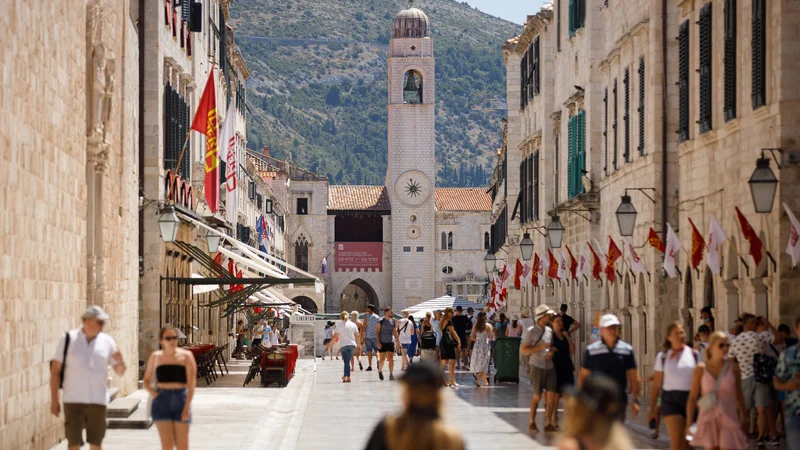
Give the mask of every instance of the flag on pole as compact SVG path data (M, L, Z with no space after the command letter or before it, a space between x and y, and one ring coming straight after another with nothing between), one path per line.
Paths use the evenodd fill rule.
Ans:
M514 279L514 286L516 290L520 290L521 288L523 266L519 258L517 258L515 266Z
M598 280L600 280L600 276L603 270L602 262L600 258L597 253L591 245L587 241L587 246L588 246L594 258L592 272L593 277Z
M263 215L260 215L256 222L256 230L258 237L258 242L259 248L262 244L262 242L265 231L264 228Z
M600 258L601 264L602 262L602 267L607 267L608 261L607 255L603 250L604 246L595 238L593 240L595 244L595 247L596 253Z
M567 244L566 248L569 255L570 261L570 266L569 268L571 275L572 280L577 278L577 273L578 263Z
M549 259L546 252L543 252L542 256L539 261L538 278L538 282L540 287L546 287L546 280L547 272L549 269Z
M792 268L796 267L800 258L800 223L786 203L782 203L791 223L791 228L789 238L787 245L786 252L791 258L792 262Z
M561 251L556 250L559 259L558 270L558 278L562 280L567 279L567 270L568 272L567 262Z
M609 235L609 246L607 258L607 263L605 272L610 283L615 283L615 264L616 260L622 256L622 253L616 244Z
M327 275L327 264L328 266L327 259L327 254L323 259L321 265L321 272L323 276Z
M650 227L648 239L649 245L655 248L663 253L665 252L665 246L663 242L652 227Z
M589 260L589 258L585 251L585 247L579 244L580 255L579 258L577 272L578 275L584 275L586 266Z
M217 146L218 138L218 125L214 76L215 71L211 70L210 74L190 129L200 132L205 135L207 139L205 162L204 196L212 214L217 212L219 205L219 187L220 183L218 150Z
M762 242L753 229L745 217L736 206L735 208L737 215L744 238L750 243L749 253L753 258L757 267L763 258L762 253Z
M530 265L527 262L523 264L523 266L521 280L521 285L526 286L530 283L531 279L531 273L532 273Z
M670 278L674 278L676 274L676 265L675 256L682 247L680 239L677 236L669 223L667 223L667 236L665 248L665 253L663 265L664 270L665 270Z
M551 278L555 278L560 279L559 274L559 265L558 261L553 254L550 249L547 250L548 256L548 276Z
M236 137L235 132L236 112L234 98L232 95L227 108L220 141L221 145L219 149L220 159L226 161L225 188L226 186L226 220L232 224L236 224L238 220L238 189L237 182L238 160L236 148Z
M692 264L692 268L697 268L700 264L702 260L703 255L703 251L705 247L705 242L701 234L694 224L690 217L688 220L692 228L692 250L691 254Z
M502 289L501 293L504 295L507 294L507 289L509 285L512 281L512 279L508 270L507 263L504 262L503 268L500 274L501 278L501 285Z
M638 254L633 246L627 238L623 237L623 244L627 249L630 256L630 261L631 269L636 273L640 273L644 274L648 272L645 264L642 258Z
M719 247L728 237L713 214L710 214L710 223L708 243L707 264L709 268L714 275L719 275L721 270L721 257L719 251Z
M540 258L537 252L534 256L534 261L533 266L531 272L531 280L534 287L540 286L542 268Z

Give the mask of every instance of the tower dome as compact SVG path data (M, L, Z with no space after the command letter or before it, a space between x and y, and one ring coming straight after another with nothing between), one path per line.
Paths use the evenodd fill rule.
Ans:
M393 29L392 38L421 38L430 37L430 26L428 17L422 10L411 7L398 13L395 17L393 23Z

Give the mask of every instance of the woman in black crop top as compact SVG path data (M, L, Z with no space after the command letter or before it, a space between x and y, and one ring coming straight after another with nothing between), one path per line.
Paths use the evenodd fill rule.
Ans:
M160 342L162 349L153 352L148 360L143 382L145 389L151 394L151 415L158 429L163 448L176 448L180 450L189 448L188 440L191 417L190 406L196 385L197 366L193 355L190 351L177 347L178 331L174 328L162 328L160 334Z

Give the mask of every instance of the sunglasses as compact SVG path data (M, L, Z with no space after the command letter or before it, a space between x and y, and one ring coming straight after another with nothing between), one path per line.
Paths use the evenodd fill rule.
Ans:
M723 343L718 345L719 348L729 348L730 346L730 344L728 343Z
M174 341L178 339L178 336L165 336L163 339L166 341Z

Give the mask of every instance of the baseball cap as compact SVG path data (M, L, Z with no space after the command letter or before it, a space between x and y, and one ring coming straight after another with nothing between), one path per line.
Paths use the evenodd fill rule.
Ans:
M444 383L442 371L436 364L429 361L421 361L410 365L398 381L411 385L420 386L427 386L435 389L441 387Z
M555 312L548 307L548 306L543 304L538 306L537 306L534 311L535 319L538 320L542 317L546 315L555 315Z
M109 316L100 306L94 305L88 307L82 315L82 319L92 319L92 318L104 321L110 320Z
M615 315L611 314L606 314L601 316L599 322L599 327L604 328L621 325L620 320Z

